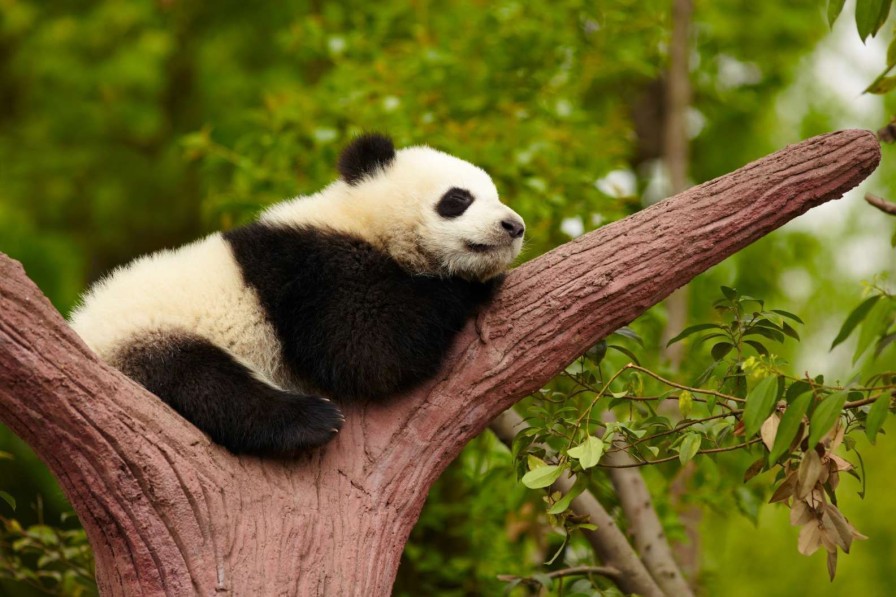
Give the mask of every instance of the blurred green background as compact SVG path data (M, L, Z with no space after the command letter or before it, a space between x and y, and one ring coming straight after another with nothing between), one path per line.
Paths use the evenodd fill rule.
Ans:
M665 194L659 163L665 101L662 91L671 32L670 3L652 0L522 2L508 1L267 2L170 0L0 0L0 250L21 261L29 274L65 315L90 281L139 254L184 243L203 234L247 222L263 205L319 189L334 178L338 149L363 129L389 132L399 146L426 143L473 161L491 173L504 198L528 223L527 260L579 234L629 214ZM848 18L829 31L820 1L699 0L693 16L690 55L691 105L687 113L691 183L701 183L802 138L849 126L878 129L893 111L892 101L860 94L883 62L884 47L878 39L862 47ZM692 500L710 505L703 519L698 584L706 595L889 595L896 581L896 525L890 496L896 488L896 464L888 437L865 454L869 470L867 498L861 502L845 480L842 509L869 538L841 560L836 582L827 581L822 557L805 558L796 552L796 530L787 525L787 509L764 505L755 526L729 494L747 465L737 457L700 460L704 484ZM722 283L804 317L803 343L783 350L797 370L842 377L852 371L850 346L827 352L844 315L861 299L862 281L896 266L889 240L894 224L854 195L814 211L706 273L690 284L689 319L706 320ZM544 535L528 520L541 505L539 495L518 485L506 450L487 434L472 443L436 486L407 550L396 587L397 595L494 595L503 590L496 574L532 574ZM16 437L0 426L0 449L15 458L0 461L0 487L19 502L14 514L0 501L0 514L32 524L39 495L47 521L54 525L69 507L48 471ZM863 188L892 197L896 183L893 149L885 146L883 165ZM659 306L636 325L656 354L664 312ZM650 470L646 477L658 496L664 495L672 472ZM672 536L677 537L675 509L660 497L659 506ZM21 584L0 581L0 595L31 595Z

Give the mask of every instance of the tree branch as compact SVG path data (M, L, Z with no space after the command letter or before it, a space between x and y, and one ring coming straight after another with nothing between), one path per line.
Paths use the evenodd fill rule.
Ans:
M867 192L864 197L866 202L889 215L896 215L896 204L886 200L876 195Z
M574 240L512 271L490 309L460 335L440 374L425 385L386 404L352 406L341 434L330 445L291 462L233 456L214 444L157 399L94 357L14 261L0 256L0 419L34 448L54 472L85 527L96 554L98 583L104 595L181 594L389 594L405 541L420 512L429 487L463 446L504 409L539 387L601 337L622 326L699 273L810 208L841 195L871 173L880 159L875 135L864 131L843 131L810 139Z

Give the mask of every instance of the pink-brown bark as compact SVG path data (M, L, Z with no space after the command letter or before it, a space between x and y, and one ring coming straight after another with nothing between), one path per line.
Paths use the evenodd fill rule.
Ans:
M16 263L0 255L0 418L36 450L56 475L84 525L97 555L97 578L104 595L388 595L405 542L434 480L467 442L508 406L536 389L597 340L630 321L691 278L813 206L839 196L865 178L879 162L879 149L873 133L846 131L812 138L575 240L512 271L493 305L462 333L441 373L430 383L384 406L369 406L348 412L346 425L331 445L289 463L229 455L154 397L93 357Z

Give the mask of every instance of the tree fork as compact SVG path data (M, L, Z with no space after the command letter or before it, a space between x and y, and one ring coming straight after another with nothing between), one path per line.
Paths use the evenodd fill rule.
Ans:
M503 410L538 388L596 341L628 322L703 271L810 208L840 196L873 172L880 158L878 142L871 132L848 130L816 137L778 152L563 245L513 270L492 305L461 333L440 373L425 385L386 404L348 408L346 425L333 443L291 462L234 456L217 446L158 399L94 357L15 262L0 254L0 418L37 452L56 476L84 526L95 551L97 580L103 595L389 595L404 544L433 482L465 444ZM637 584L620 579L623 590L640 592Z

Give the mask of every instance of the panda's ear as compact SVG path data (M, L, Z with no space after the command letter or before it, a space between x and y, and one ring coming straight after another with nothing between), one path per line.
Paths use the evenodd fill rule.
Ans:
M357 137L342 151L338 164L338 169L341 176L348 184L353 185L380 169L384 169L395 159L395 150L392 140L387 136L376 133L368 133Z

